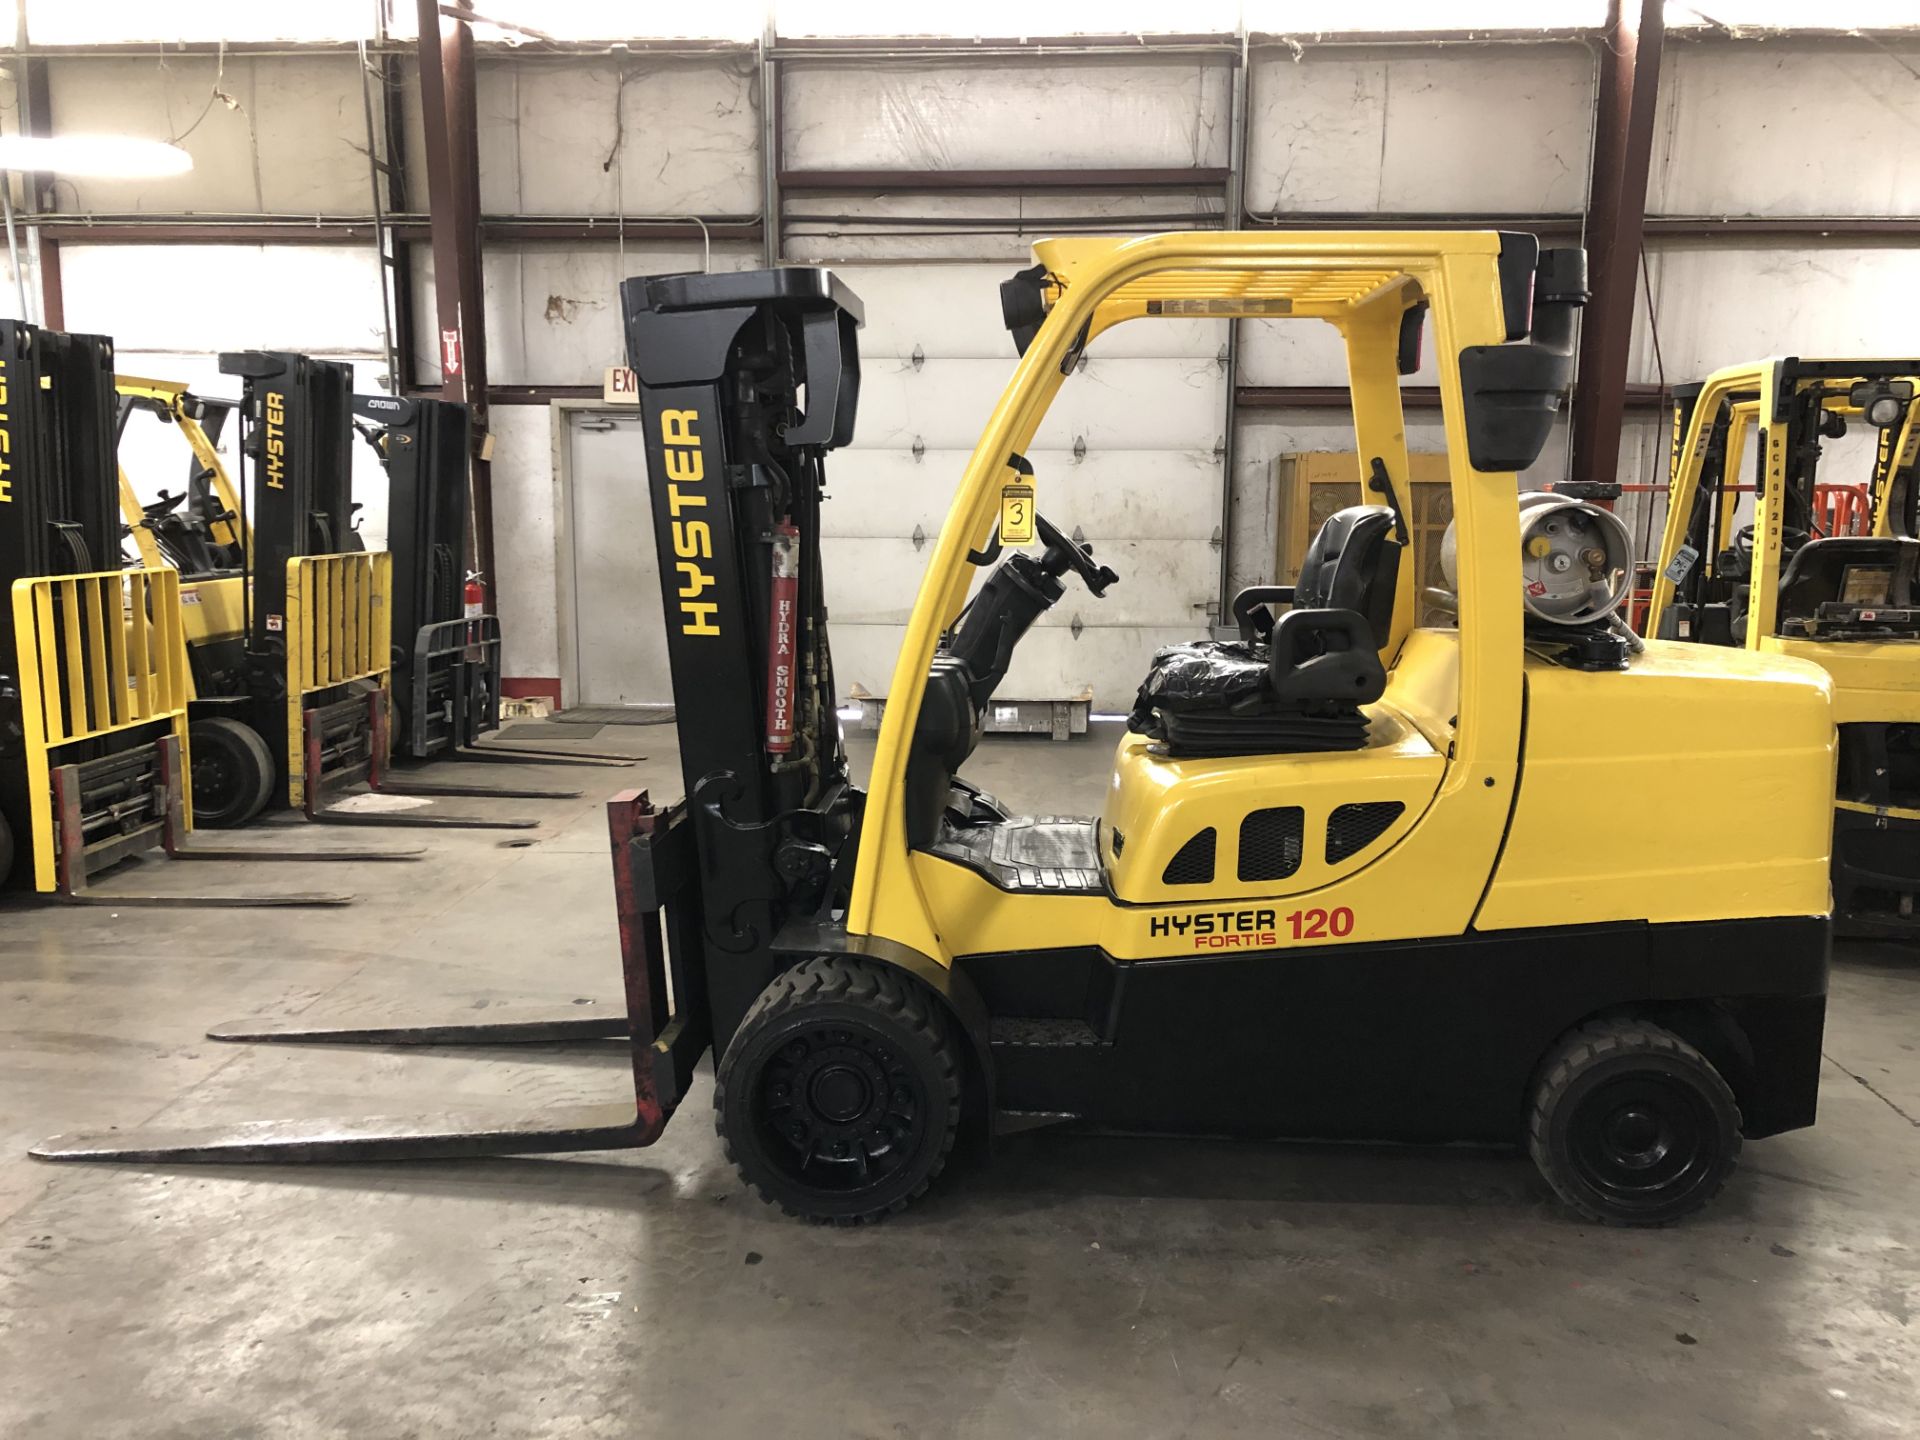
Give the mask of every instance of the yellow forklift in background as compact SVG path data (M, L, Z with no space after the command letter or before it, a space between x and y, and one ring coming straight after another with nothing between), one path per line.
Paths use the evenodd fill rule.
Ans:
M142 561L178 570L192 681L193 788L203 824L220 828L243 825L276 802L329 824L529 829L534 819L337 806L339 791L359 781L389 795L572 799L578 790L427 783L391 777L394 677L411 686L417 674L435 709L403 707L402 715L444 719L440 730L466 739L497 714L497 625L449 658L443 625L435 653L416 664L416 644L396 645L395 619L410 627L417 608L397 602L395 556L365 550L355 529L351 458L356 408L349 366L289 353L247 352L221 356L222 370L241 379L241 401L210 400L172 382L120 376L120 426L142 411L177 429L191 457L186 489L142 503L124 468L120 475L122 515ZM230 414L238 416L241 479L234 481L219 456L219 436ZM417 849L340 852L353 858L396 858L420 854Z
M1920 586L1920 486L1920 359L1805 359L1788 356L1728 368L1675 391L1669 504L1646 629L1652 635L1812 660L1832 675L1839 739L1832 867L1835 925L1843 934L1920 939ZM1822 468L1824 451L1861 425L1875 440L1867 483L1869 534L1830 534L1819 496L1833 476ZM1736 525L1736 485L1750 466L1755 497L1751 523Z
M351 897L324 893L191 895L91 889L100 872L152 852L199 860L235 858L234 853L187 845L193 824L188 713L191 689L178 574L168 566L117 567L113 350L108 337L68 334L0 321L0 577L9 593L0 613L0 881L14 869L16 847L23 848L33 889L40 893L115 905L331 905Z
M748 1185L792 1214L844 1224L881 1219L927 1192L963 1131L1073 1123L1134 1132L1521 1145L1576 1212L1605 1221L1660 1224L1699 1209L1725 1185L1743 1141L1814 1122L1827 975L1827 868L1834 724L1827 676L1797 659L1640 641L1614 624L1632 561L1579 504L1520 505L1516 473L1538 457L1569 384L1585 257L1516 233L1199 233L1045 241L1001 295L1020 360L965 469L912 612L865 794L851 780L837 720L820 538L828 453L852 439L858 397L860 300L822 268L634 278L621 289L630 361L640 387L660 576L686 797L660 810L632 791L609 804L627 1014L443 1026L230 1025L220 1038L426 1042L622 1034L630 1040L635 1103L527 1117L248 1123L209 1131L54 1138L34 1151L49 1159L322 1161L538 1153L650 1144L712 1049L719 1135ZM1048 484L1026 452L1081 356L1115 326L1197 314L1329 324L1346 345L1365 503L1328 518L1293 585L1244 591L1234 605L1241 636L1143 654L1141 696L1108 778L1079 818L1016 815L962 776L995 689L1031 624L1076 584L1098 598L1125 578L1034 509ZM1416 624L1402 391L1432 327L1455 514L1448 623ZM1655 855L1613 817L1668 805L1676 773L1727 820L1712 846Z

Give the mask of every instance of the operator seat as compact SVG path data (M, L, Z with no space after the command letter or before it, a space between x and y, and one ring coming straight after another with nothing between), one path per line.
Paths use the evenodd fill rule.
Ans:
M1296 586L1246 588L1233 601L1241 639L1227 642L1200 641L1168 647L1157 653L1129 718L1129 729L1163 743L1170 758L1352 750L1366 745L1368 723L1359 708L1383 695L1387 679L1379 653L1390 637L1402 548L1395 512L1384 506L1354 506L1329 516L1305 554Z
M1901 537L1827 537L1809 541L1795 552L1781 575L1777 620L1782 635L1813 635L1839 629L1877 629L1900 633L1920 631L1914 616L1920 605L1920 540Z

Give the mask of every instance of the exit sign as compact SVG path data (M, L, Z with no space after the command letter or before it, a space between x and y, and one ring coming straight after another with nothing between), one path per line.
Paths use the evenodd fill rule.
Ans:
M603 397L606 404L637 405L639 401L637 377L632 369L625 367L610 367L605 370L603 385Z

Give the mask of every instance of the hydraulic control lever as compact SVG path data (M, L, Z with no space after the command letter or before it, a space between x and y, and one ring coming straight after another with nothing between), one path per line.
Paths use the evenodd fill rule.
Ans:
M1035 518L1038 534L1047 547L1041 564L1057 577L1070 568L1096 598L1103 598L1107 588L1118 581L1116 571L1094 560L1091 548L1064 534L1043 516L1036 513Z

